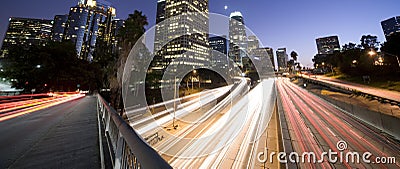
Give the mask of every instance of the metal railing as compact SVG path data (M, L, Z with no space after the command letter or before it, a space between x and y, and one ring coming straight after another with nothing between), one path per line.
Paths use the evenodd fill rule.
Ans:
M134 130L129 124L125 122L111 106L99 95L97 95L97 109L99 120L104 124L98 127L104 129L104 132L110 155L112 167L116 169L119 169L134 168L132 169L141 168L147 169L152 168L163 168L161 169L173 168L139 135ZM102 161L102 168L104 168L104 159ZM103 159L103 154L101 154L102 158ZM100 148L102 145L100 142Z

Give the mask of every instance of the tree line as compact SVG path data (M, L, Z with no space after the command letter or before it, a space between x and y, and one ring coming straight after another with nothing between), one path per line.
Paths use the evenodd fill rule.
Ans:
M4 78L11 83L14 88L21 89L25 92L30 92L34 89L38 92L61 91L75 91L78 89L83 90L98 91L102 89L110 89L111 91L108 97L112 105L116 108L121 108L122 104L122 99L121 92L123 68L128 57L130 50L139 38L144 34L146 25L148 25L147 18L142 12L136 10L131 15L130 13L123 26L119 31L117 37L118 43L117 50L113 50L113 45L100 38L96 43L96 48L94 54L93 62L89 62L78 58L74 43L70 41L58 42L49 42L44 46L17 46L10 48L6 57L1 59L1 66L0 77Z
M322 55L318 55L314 56L313 62L315 67L322 69L326 72L330 72L335 73L339 71L344 74L351 76L366 76L364 75L373 76L387 76L396 75L396 72L400 71L396 56L399 57L400 55L400 34L398 33L388 37L387 41L381 44L377 39L377 37L372 35L363 35L360 40L360 44L350 43L343 45L341 51L336 51L332 54Z

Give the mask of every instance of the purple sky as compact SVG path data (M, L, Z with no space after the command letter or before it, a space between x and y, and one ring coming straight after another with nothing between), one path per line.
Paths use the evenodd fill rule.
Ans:
M380 24L380 21L391 17L400 15L399 5L400 7L400 0L384 0L382 1L372 0L278 0L210 0L210 12L218 13L228 15L233 11L241 11L245 19L245 24L255 33L265 46L273 47L275 51L279 47L287 47L288 54L293 50L297 51L300 62L307 66L311 66L313 56L317 53L315 41L316 37L321 37L329 35L338 35L341 45L350 42L358 43L363 34L370 34L377 35L381 42L385 40ZM2 41L8 25L8 19L10 16L40 18L52 19L55 14L65 14L69 12L69 7L74 6L79 0L36 0L32 1L24 0L13 0L11 1L4 1L0 7L0 36ZM142 11L149 19L150 26L155 25L155 18L156 0L109 0L117 9L118 18L125 18L136 9ZM224 5L228 5L228 9L224 10Z

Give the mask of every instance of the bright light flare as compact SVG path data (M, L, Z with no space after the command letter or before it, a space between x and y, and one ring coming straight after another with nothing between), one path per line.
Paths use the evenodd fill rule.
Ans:
M42 104L31 107L25 109L19 110L5 114L2 115L2 117L0 117L0 122L12 119L23 115L31 113L37 111L47 108L64 103L70 101L84 97L86 95L78 94L74 94L76 95L71 95L63 97L58 97L53 100L49 101L44 101L44 103Z

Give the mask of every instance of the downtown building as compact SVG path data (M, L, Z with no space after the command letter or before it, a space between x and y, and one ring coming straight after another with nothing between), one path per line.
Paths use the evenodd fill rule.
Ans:
M209 40L209 45L211 50L214 50L226 55L228 54L228 41L226 36L225 35L223 36L219 36L209 37L208 42Z
M318 53L314 57L313 62L314 60L314 67L318 68L319 66L325 64L324 62L326 62L329 54L330 55L334 53L340 51L340 46L338 36L331 36L327 37L317 38L316 41Z
M89 61L93 61L93 55L96 45L96 41L100 40L111 42L112 37L111 36L112 21L113 21L116 15L116 10L109 3L105 1L87 0L81 0L76 7L70 7L70 10L66 28L65 29L65 34L63 38L64 41L72 41L75 45L77 54L80 59L85 59Z
M53 21L51 20L24 18L11 17L9 20L9 24L3 43L1 50L3 54L3 57L8 54L9 49L15 46L21 46L25 47L36 46L45 46L51 38L51 34L53 25Z
M111 25L111 34L109 36L109 41L104 41L107 43L111 45L112 47L112 53L118 53L120 51L119 42L118 36L120 29L124 27L125 21L126 20L118 19L113 19Z
M243 58L248 57L248 46L247 41L248 43L246 32L244 21L244 19L241 13L236 11L230 14L229 25L229 41L230 39L229 46L229 51L228 55L230 59L232 59L234 63L238 66L243 69L244 64L243 62Z
M209 20L208 13L208 0L199 0L195 1L189 0L159 0L157 4L156 25L154 45L154 51L155 57L151 67L150 72L156 72L163 73L169 65L180 65L196 67L207 67L210 61L209 55L208 32L209 27L208 20Z
M316 41L317 46L318 54L332 54L336 51L340 51L340 46L338 36L331 36L327 37L317 38Z
M252 54L254 50L259 48L260 44L259 45L259 41L256 36L252 35L248 36L248 50L250 54Z
M272 48L268 47L261 47L263 48L258 48L253 51L255 52L252 52L254 56L262 57L262 58L266 57L264 58L269 58L271 63L274 70L276 69L275 64L274 52Z
M386 38L387 39L392 35L396 33L400 33L400 16L397 16L390 18L381 22L381 25Z
M228 64L228 40L226 35L222 35L224 36L217 36L209 37L208 41L209 43L210 52L211 60L212 67L220 69L223 69L221 70L228 68L229 65Z
M52 41L57 42L62 42L66 28L68 20L69 15L57 15L54 17L53 28L51 38Z
M278 48L276 52L277 60L278 71L286 71L288 67L287 64L288 60L288 56L286 50L286 48Z
M271 69L275 70L275 66L274 59L273 49L268 47L260 47L255 49L254 48L251 52L251 55L254 56L255 59L254 60L258 61L267 60L267 59L269 60L261 63L272 63L269 65L261 65L264 67L269 67L269 69Z

